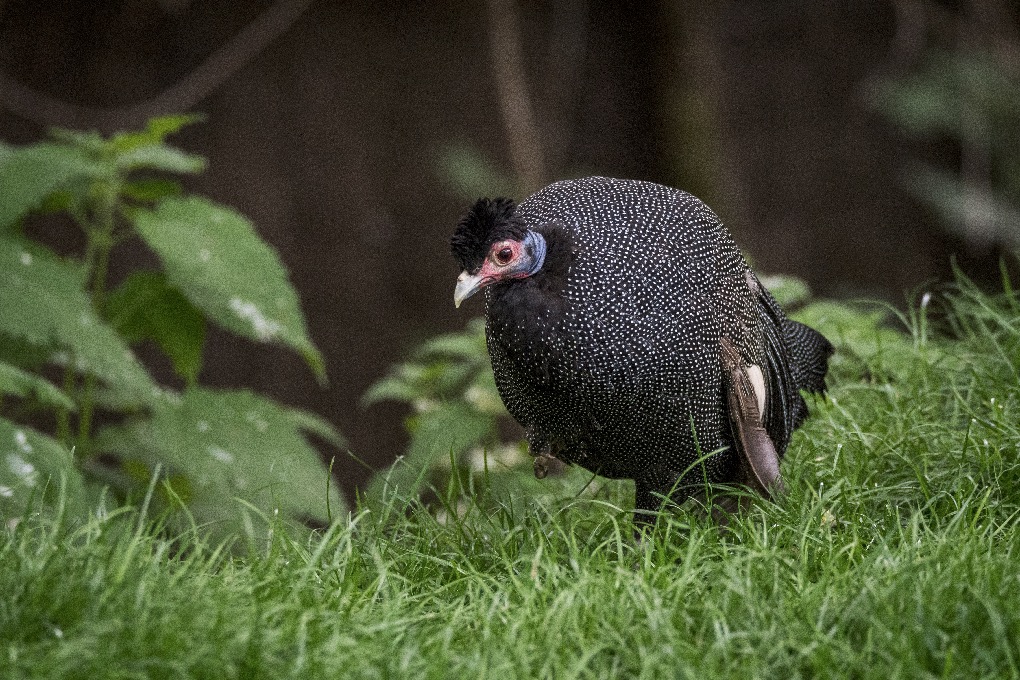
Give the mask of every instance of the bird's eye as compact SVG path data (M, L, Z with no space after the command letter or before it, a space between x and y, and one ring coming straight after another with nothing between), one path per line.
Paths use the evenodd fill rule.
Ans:
M506 265L510 263L514 256L514 252L512 248L508 246L505 246L494 253L494 259L497 264L502 265Z

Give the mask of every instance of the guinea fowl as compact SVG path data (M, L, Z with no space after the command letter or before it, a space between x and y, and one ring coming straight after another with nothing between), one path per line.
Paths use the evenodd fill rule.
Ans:
M609 478L634 479L637 518L647 521L667 497L678 504L707 483L744 483L766 497L782 489L778 462L808 411L800 390L822 392L832 346L818 331L786 318L776 301L755 276L719 219L703 202L686 192L647 182L596 177L553 183L517 205L509 199L479 199L460 221L450 243L461 270L454 296L455 304L486 288L486 339L497 386L508 412L524 427L539 477L551 457Z

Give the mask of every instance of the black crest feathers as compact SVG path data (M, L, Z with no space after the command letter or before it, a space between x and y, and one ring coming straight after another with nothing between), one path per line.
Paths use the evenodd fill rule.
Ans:
M460 220L450 241L452 254L463 270L474 272L480 268L488 252L489 247L495 242L506 239L522 240L527 230L523 221L514 215L516 206L513 200L506 198L487 199L481 197Z

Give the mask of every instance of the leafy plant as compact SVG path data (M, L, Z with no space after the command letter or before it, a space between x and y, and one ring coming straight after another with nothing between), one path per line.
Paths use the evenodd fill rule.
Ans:
M875 89L873 103L878 110L909 134L919 138L952 140L959 149L959 161L947 168L914 160L905 170L904 177L906 188L933 209L947 227L975 244L1002 243L1017 247L1020 243L1020 165L1020 104L1015 96L1020 80L1010 61L992 51L974 51L940 52L932 50L913 72L881 80Z
M366 491L370 501L377 501L388 491L410 496L417 494L429 483L440 485L454 474L516 469L530 464L525 445L500 399L492 373L485 342L484 319L474 319L460 332L442 335L425 342L408 361L396 365L363 396L363 404L368 405L385 400L395 400L409 404L414 410L404 423L411 437L407 450L390 469L377 472Z
M457 195L465 201L472 201L481 196L509 196L520 195L524 190L514 178L500 168L479 149L465 141L447 143L436 156L436 175Z
M47 141L17 148L0 143L0 394L9 397L0 402L0 512L15 520L28 506L37 507L59 484L46 480L56 474L78 502L98 482L111 483L125 497L142 492L160 470L157 505L176 510L175 522L211 523L221 536L250 526L250 515L281 513L292 521L328 522L330 510L343 508L338 490L304 433L313 433L339 447L343 440L332 426L310 413L284 407L248 391L214 390L198 387L207 322L258 342L275 343L298 352L321 381L326 380L322 357L308 336L298 298L275 251L258 236L250 221L231 209L200 197L185 196L179 184L166 176L197 173L205 167L204 159L165 144L165 138L196 119L187 115L152 119L144 130L112 135L55 130ZM84 252L64 258L26 236L22 224L35 213L66 213L86 236ZM163 271L134 271L112 290L107 272L117 245L129 239L141 239L160 259ZM184 383L183 393L156 383L130 347L146 340L161 348ZM96 413L106 414L96 432Z

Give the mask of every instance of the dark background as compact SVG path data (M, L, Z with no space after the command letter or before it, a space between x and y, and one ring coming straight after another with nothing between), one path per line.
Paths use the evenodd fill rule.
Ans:
M980 279L995 269L997 247L956 236L904 188L903 173L909 158L956 164L961 152L951 139L909 138L871 105L876 82L910 72L934 43L957 48L963 34L1009 39L1017 26L1015 6L991 1L955 4L909 0L768 0L685 2L333 2L326 0L126 0L115 2L0 0L0 138L12 143L35 142L51 126L111 131L139 126L151 115L186 111L203 112L207 120L180 133L174 143L210 159L207 173L187 181L189 188L239 209L279 251L303 302L312 337L327 358L330 386L321 390L301 360L281 349L258 346L218 332L210 336L201 380L209 385L254 387L292 405L310 408L337 424L359 456L378 467L403 449L402 408L390 404L363 409L358 401L368 386L424 338L460 327L483 308L475 299L456 311L451 303L456 270L446 244L454 223L476 192L509 192L517 198L555 178L593 174L653 180L690 190L713 206L761 271L800 275L821 295L882 298L903 304L907 292L950 275L951 254ZM58 248L75 246L67 225L48 223L36 228ZM116 256L135 266L152 260L139 244L127 244ZM347 490L364 481L366 471L353 464L339 473ZM160 379L173 380L152 355Z

